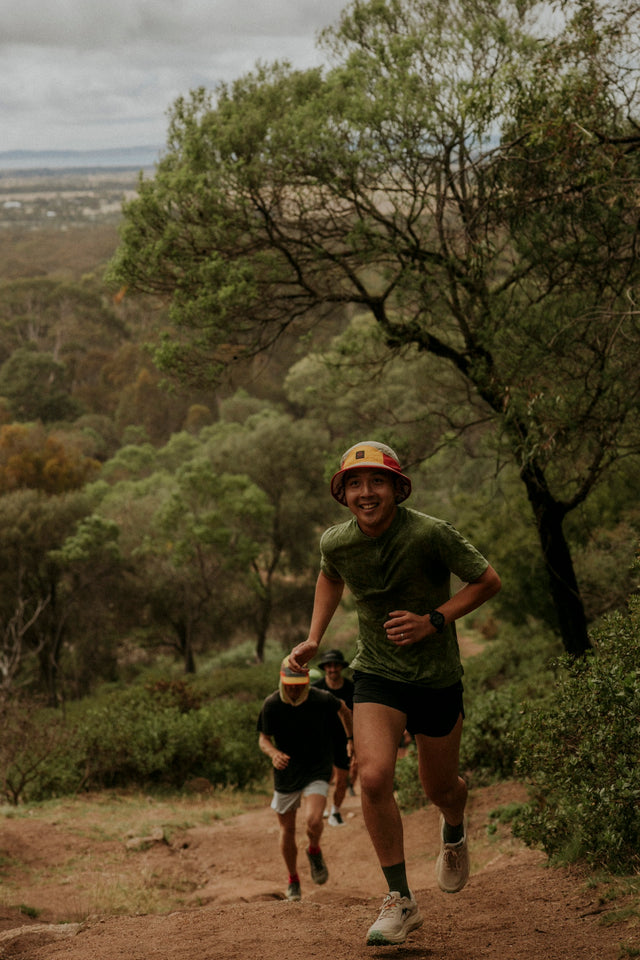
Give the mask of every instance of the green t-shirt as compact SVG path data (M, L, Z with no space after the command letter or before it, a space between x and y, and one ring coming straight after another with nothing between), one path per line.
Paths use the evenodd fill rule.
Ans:
M464 582L476 581L484 572L489 563L451 524L400 505L391 525L380 537L370 538L362 532L355 517L325 531L320 542L322 572L329 578L343 580L355 599L359 625L355 656L350 667L390 679L421 684L434 688L446 687L458 681L463 673L454 623L448 624L442 634L436 634L408 647L396 647L388 641L383 625L393 610L407 610L423 616L449 599L451 573Z

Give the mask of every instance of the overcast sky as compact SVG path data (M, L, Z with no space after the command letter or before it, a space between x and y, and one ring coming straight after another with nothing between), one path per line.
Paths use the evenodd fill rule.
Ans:
M0 150L90 149L165 144L168 109L177 97L201 86L212 88L221 80L231 80L251 70L257 61L285 59L302 68L322 62L315 40L319 29L336 22L347 0L0 0Z

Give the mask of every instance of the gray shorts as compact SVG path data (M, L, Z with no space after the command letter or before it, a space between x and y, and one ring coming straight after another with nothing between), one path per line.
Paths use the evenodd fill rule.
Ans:
M310 783L300 790L289 793L283 793L274 791L271 807L276 813L284 815L293 809L297 809L300 805L302 797L312 794L318 794L327 797L329 789L329 782L321 780L315 780Z

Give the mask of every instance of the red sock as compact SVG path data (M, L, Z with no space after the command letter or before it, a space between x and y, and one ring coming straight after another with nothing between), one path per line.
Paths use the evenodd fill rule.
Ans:
M298 874L297 873L293 875L289 875L289 883L298 883L300 882Z
M317 854L321 852L320 846L316 846L314 847L310 845L307 852L313 855Z

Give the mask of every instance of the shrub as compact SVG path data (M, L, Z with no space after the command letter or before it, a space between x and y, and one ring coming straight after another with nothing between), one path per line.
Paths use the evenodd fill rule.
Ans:
M466 713L466 717L460 752L460 767L475 784L482 784L501 779L507 779L513 776L516 753L514 734L521 720L521 705L513 684L506 684L498 689L477 692L470 700Z
M516 628L502 627L499 638L488 643L482 653L468 660L465 666L465 722L460 751L460 770L470 784L481 785L514 776L517 753L517 736L523 713L522 702L529 698L545 698L555 679L555 672L551 669L552 659L562 647L546 628L536 625ZM412 751L396 765L395 785L399 804L405 810L416 809L426 802L419 780L417 754Z
M155 683L151 689L133 688L114 696L111 702L88 711L83 722L84 786L98 788L156 783L179 788L190 778L204 777L216 786L244 788L264 776L264 766L256 747L256 703L226 698L191 709L185 709L185 703L198 703L198 697L189 698L181 688L176 702L177 687L171 683L165 687L166 702L162 702L162 687Z
M0 792L12 803L37 801L86 789L121 788L156 785L180 790L189 779L206 778L213 786L244 789L263 782L268 762L258 748L256 722L265 692L275 689L274 669L244 665L217 671L210 678L168 679L152 673L125 688L105 686L93 697L67 704L65 719L59 712L13 702L0 709L3 733L0 743Z
M73 733L54 712L33 699L15 697L0 704L0 728L2 732L0 739L0 795L13 805L17 805L23 800L33 795L38 796L48 788L42 786L51 780L54 769L65 762L63 758L73 751L75 744Z
M519 628L503 627L499 639L488 643L483 652L468 661L465 667L465 722L461 745L460 768L475 786L514 776L517 751L517 737L523 714L522 703L527 699L544 700L555 679L555 674L550 665L562 647L545 627L537 625Z
M622 873L636 871L640 865L640 671L637 654L640 637L640 601L632 597L628 612L608 615L593 636L594 650L582 659L559 658L558 665L563 672L556 684L553 702L541 708L528 708L520 731L516 771L531 783L531 799L514 819L514 832L529 844L539 844L553 858L567 861L584 861L591 866Z

